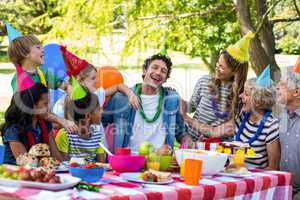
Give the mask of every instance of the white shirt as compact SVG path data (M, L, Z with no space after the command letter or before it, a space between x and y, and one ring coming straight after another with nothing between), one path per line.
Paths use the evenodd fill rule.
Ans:
M129 145L133 152L134 151L138 151L139 147L143 142L147 141L151 143L152 143L155 148L160 148L165 142L166 134L165 127L163 127L163 116L162 118L163 109L161 112L159 117L155 122L151 123L147 123L142 117L139 111L139 109L136 113L135 117L132 131L132 135L130 139ZM158 104L159 94L155 95L141 95L141 99L143 108L146 115L148 119L152 119L155 115Z

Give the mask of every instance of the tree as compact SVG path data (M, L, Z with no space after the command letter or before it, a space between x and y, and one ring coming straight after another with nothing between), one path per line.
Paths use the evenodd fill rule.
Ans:
M271 64L271 69L273 74L273 78L277 80L274 73L279 70L278 66L275 60L275 38L273 29L275 23L283 22L288 21L295 21L300 20L300 18L295 17L283 19L276 19L270 20L268 15L277 4L282 0L272 1L268 4L267 0L257 0L253 1L247 0L237 0L236 4L236 8L241 31L244 34L250 30L256 32L256 36L251 43L250 47L251 61L252 66L257 75L269 64ZM294 2L295 9L297 12L299 11L295 0ZM250 12L252 8L254 11Z

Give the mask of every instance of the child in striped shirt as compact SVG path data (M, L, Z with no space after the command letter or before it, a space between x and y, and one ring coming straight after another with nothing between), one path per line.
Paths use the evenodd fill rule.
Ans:
M103 150L100 145L102 141L104 133L102 126L99 125L101 121L102 109L102 102L99 102L97 95L88 91L88 90L82 88L83 92L87 94L83 97L75 100L71 99L68 103L68 107L67 114L68 118L73 120L77 124L79 128L79 133L75 134L70 132L67 132L63 129L61 129L56 137L56 142L59 150L62 154L65 160L69 160L73 157L82 158L90 162L105 162L105 155ZM75 78L72 80L76 81Z
M264 168L269 169L277 170L279 162L280 155L279 138L279 120L272 115L272 107L275 103L275 89L271 86L266 88L262 88L258 86L254 79L250 79L245 83L244 92L239 96L242 100L242 106L241 113L235 121L236 125L236 130L235 139L244 143L248 143L253 148L255 152L258 156L254 158L247 158L246 163L248 167Z

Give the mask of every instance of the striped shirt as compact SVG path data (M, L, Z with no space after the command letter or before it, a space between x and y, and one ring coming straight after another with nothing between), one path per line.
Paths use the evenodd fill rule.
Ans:
M104 152L99 144L101 142L104 131L102 125L94 125L92 126L91 127L91 136L88 138L81 138L79 135L65 132L63 129L60 130L56 138L57 148L58 146L59 151L63 152L64 153L68 153L70 158L75 157L85 158L88 161L92 162L96 160L96 155Z
M195 112L193 118L201 123L213 126L217 126L229 119L218 118L215 114L213 109L211 100L214 96L211 94L209 86L213 78L213 77L209 75L205 75L198 80L194 89L193 94L190 100L189 105L188 112ZM217 110L219 113L223 113L227 111L227 102L231 93L231 83L226 85L222 84L221 85L218 91L220 92L220 99L217 103ZM197 131L189 127L189 133L195 141L198 139L200 135Z
M279 120L271 115L267 118L267 120L260 134L256 140L251 144L251 146L254 150L256 154L260 154L261 156L262 157L252 158L247 158L246 160L246 164L250 167L255 167L264 168L268 166L267 144L270 144L275 141L279 139ZM250 119L246 121L245 127L243 131L240 136L240 138L242 142L247 143L255 134L259 126L260 122L254 123L250 120ZM236 134L243 120L244 115L243 114L238 117L235 122L236 124Z

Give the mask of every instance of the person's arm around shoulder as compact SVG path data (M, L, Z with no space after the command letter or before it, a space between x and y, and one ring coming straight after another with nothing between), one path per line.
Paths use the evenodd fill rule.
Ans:
M65 129L66 129L67 132L77 133L78 132L78 128L76 124L73 121L69 120L59 117L53 113L52 112L48 112L48 113L44 118L44 120L54 123L57 123L58 124Z
M119 85L115 85L105 90L106 97L107 96L109 96L116 93L116 92L120 92L124 94L128 97L128 104L134 108L136 111L139 108L140 104L138 97L137 97L133 91L124 84L117 84Z

